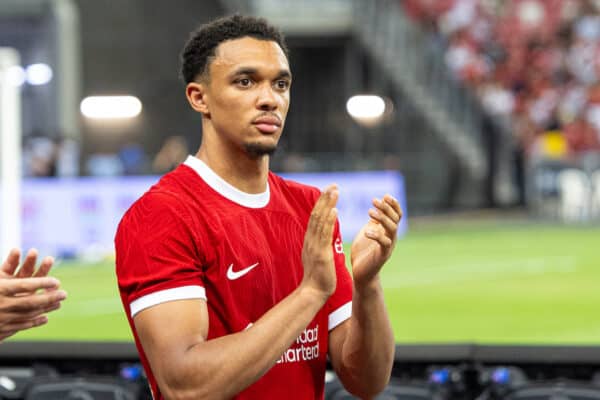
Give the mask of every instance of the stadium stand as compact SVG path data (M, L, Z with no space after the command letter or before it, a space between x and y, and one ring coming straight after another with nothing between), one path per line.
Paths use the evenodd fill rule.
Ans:
M430 32L431 40L440 43L445 52L445 62L454 77L476 94L486 111L508 127L516 144L515 151L524 153L528 167L534 174L545 173L543 165L549 159L565 168L577 168L589 175L600 167L600 128L598 124L600 63L598 41L600 37L600 12L597 2L568 0L496 1L448 0L434 2L425 0L407 0L401 2L406 13ZM533 198L545 189L532 184L529 189ZM587 193L579 201L584 203L589 201ZM529 183L537 181L534 175Z

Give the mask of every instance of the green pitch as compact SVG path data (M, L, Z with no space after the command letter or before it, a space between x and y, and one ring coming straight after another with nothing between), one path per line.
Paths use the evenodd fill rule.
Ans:
M530 344L600 344L600 228L570 228L521 223L487 224L429 224L414 228L400 241L392 258L385 268L382 276L387 302L397 341L401 343L453 343L460 342ZM132 340L122 309L115 284L113 260L108 260L94 265L63 263L56 267L54 275L60 278L69 296L61 309L51 314L48 326L18 334L13 340Z

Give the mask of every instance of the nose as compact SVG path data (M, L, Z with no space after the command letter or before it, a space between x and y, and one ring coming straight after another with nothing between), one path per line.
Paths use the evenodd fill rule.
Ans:
M276 95L274 92L272 87L268 83L261 86L258 94L257 103L257 108L264 111L271 111L276 110L278 105Z

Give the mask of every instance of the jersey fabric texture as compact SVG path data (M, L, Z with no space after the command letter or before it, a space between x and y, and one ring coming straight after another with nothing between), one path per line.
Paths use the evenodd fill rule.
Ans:
M155 399L163 399L138 338L133 321L135 314L147 308L169 301L185 299L205 299L209 317L208 340L244 330L298 287L304 274L301 256L305 232L312 209L320 193L318 189L290 181L269 172L267 191L260 194L248 194L240 191L223 180L199 159L189 156L185 163L163 177L126 212L116 233L116 270L121 298ZM324 395L324 379L328 346L328 332L351 316L352 282L345 264L339 228L337 223L332 243L338 283L335 292L302 333L269 371L255 383L237 395L234 399L322 399Z

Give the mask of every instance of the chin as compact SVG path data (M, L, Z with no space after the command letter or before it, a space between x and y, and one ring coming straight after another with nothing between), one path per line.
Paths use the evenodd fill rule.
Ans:
M251 156L257 158L267 155L271 155L275 152L277 148L277 144L269 143L251 142L244 145L246 152Z

